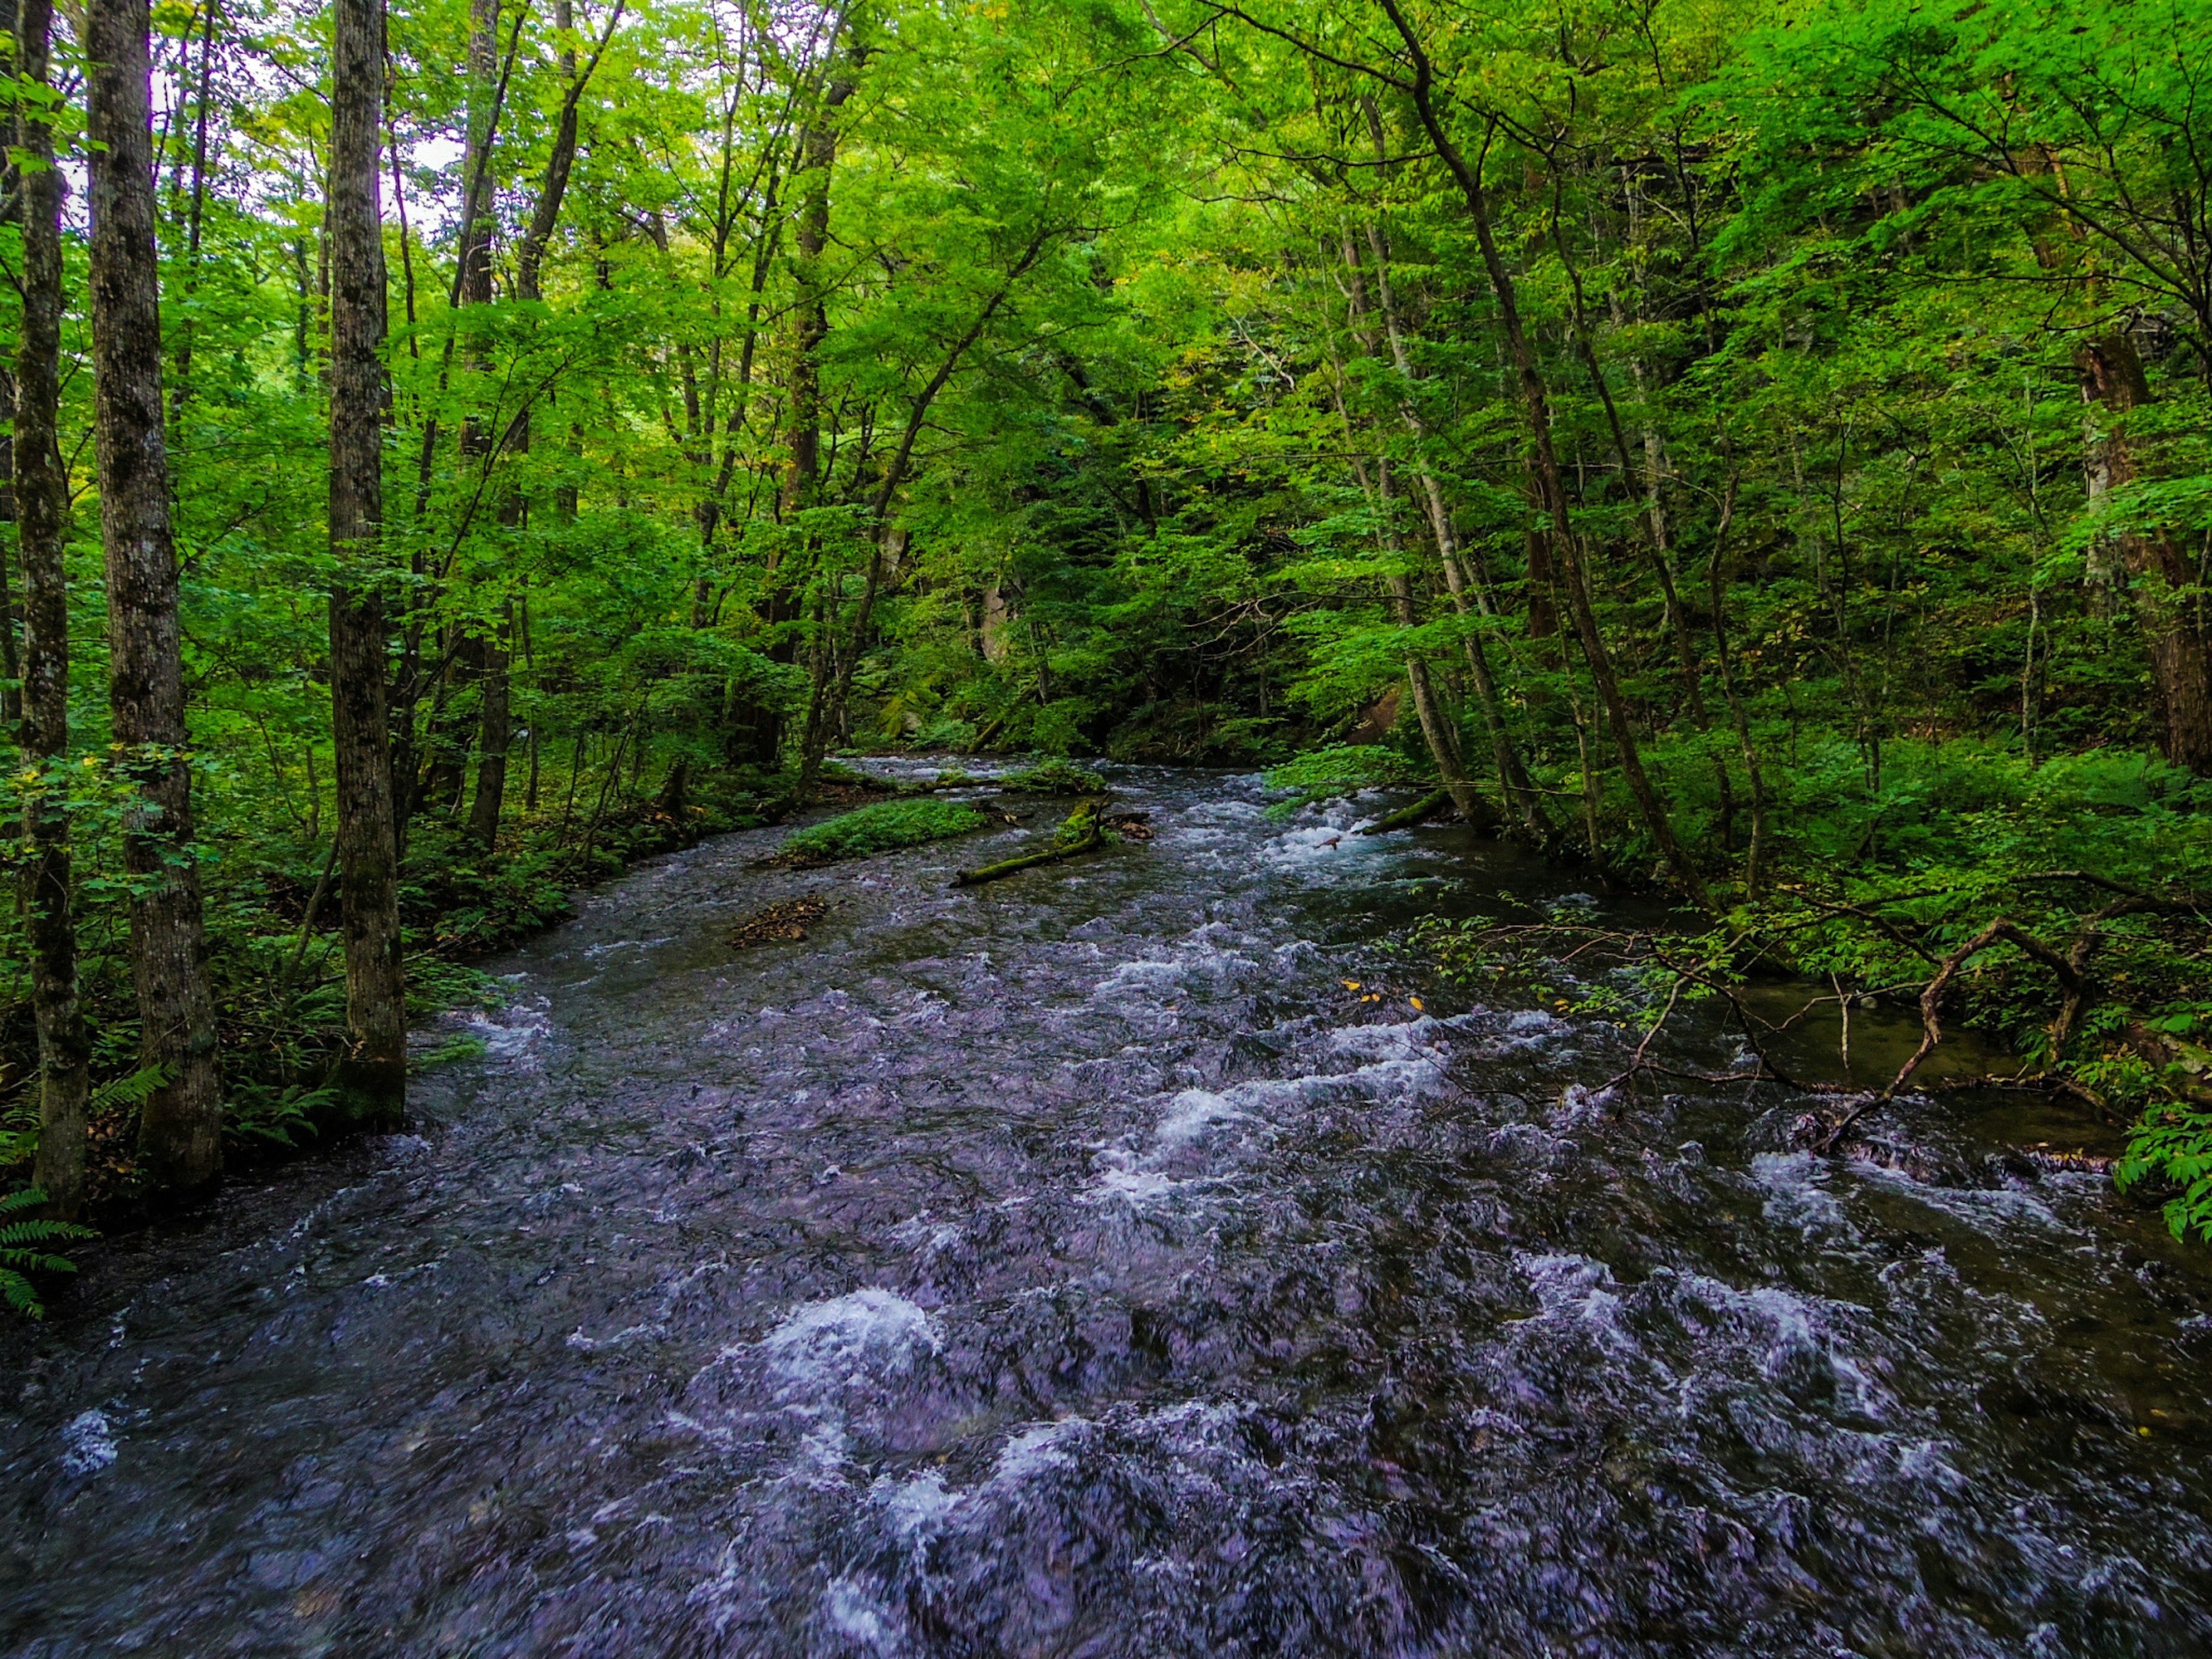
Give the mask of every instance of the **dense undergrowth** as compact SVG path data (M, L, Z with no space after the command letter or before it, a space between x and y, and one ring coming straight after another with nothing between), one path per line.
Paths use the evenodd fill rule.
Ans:
M1841 743L1818 747L1779 779L1762 881L1749 887L1742 862L1714 863L1717 915L1661 929L1623 933L1574 912L1537 916L1512 910L1415 929L1413 948L1441 972L1468 979L1511 975L1547 994L1565 957L1619 970L1577 981L1568 1005L1591 1013L1658 1022L1679 1002L1704 1000L1759 978L1788 974L1831 988L1814 1003L1883 1001L1934 1017L1938 1032L1966 1025L2002 1038L2014 1060L2000 1076L2072 1093L2130 1129L2128 1153L2115 1170L2124 1186L2157 1177L2172 1188L2169 1225L2212 1240L2212 781L2137 751L2090 750L2033 762L2000 744L1898 742L1887 746L1878 785ZM1415 758L1337 750L1311 755L1268 775L1291 809L1321 796L1418 778ZM1614 798L1595 817L1601 838L1579 854L1638 885L1646 853L1626 803ZM1686 768L1678 799L1686 816L1720 810ZM1951 969L1931 1010L1923 998L1948 963Z
M345 1043L338 904L326 881L327 851L302 823L288 835L234 835L208 847L203 865L225 1095L224 1131L234 1165L294 1152L348 1127L335 1113L329 1075ZM401 893L411 1020L488 1002L495 989L471 960L568 915L574 892L617 874L635 859L778 817L789 809L795 777L755 769L705 772L674 801L666 793L611 793L596 815L557 811L561 790L545 787L546 811L520 814L492 852L472 844L449 816L416 821L404 860ZM138 1030L118 914L88 906L80 981L94 1047L90 1195L96 1215L112 1225L136 1212L135 1115L154 1078L138 1067ZM7 1090L0 1115L0 1170L26 1170L37 1133L36 1049L27 999L15 998L0 1030L0 1063ZM87 897L105 900L118 893L112 823L96 817L97 797L81 801ZM432 1050L420 1064L451 1056Z

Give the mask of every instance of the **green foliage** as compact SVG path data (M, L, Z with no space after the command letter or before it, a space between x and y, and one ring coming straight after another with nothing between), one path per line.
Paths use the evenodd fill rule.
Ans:
M985 828L991 821L981 812L962 804L927 799L902 799L863 807L796 832L785 840L776 861L804 868L932 842Z
M70 1260L42 1247L62 1241L96 1237L93 1230L83 1225L40 1218L33 1213L46 1202L43 1190L27 1187L0 1196L0 1297L19 1313L35 1320L43 1317L45 1310L30 1274L73 1273L76 1268Z
M2212 1243L2212 1109L2162 1103L2149 1109L2131 1134L2125 1157L2113 1168L2113 1179L2123 1189L2153 1176L2179 1190L2164 1206L2165 1218L2177 1239L2195 1233L2203 1242Z
M1306 805L1354 795L1368 790L1425 781L1423 773L1401 752L1382 746L1337 744L1310 750L1266 771L1265 783L1271 791L1289 792L1289 799L1269 805L1268 816L1278 820L1287 818Z
M488 1044L483 1038L468 1034L460 1034L450 1037L421 1056L416 1064L423 1070L481 1058L488 1052Z
M1000 780L1001 787L1008 792L1047 795L1106 794L1110 787L1097 774L1060 758L1053 758L1032 767L1012 772Z

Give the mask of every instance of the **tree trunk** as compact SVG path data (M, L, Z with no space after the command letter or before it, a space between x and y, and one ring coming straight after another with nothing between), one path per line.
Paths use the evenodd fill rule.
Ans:
M1482 182L1445 130L1434 105L1434 66L1397 0L1382 0L1382 5L1413 63L1413 99L1423 128L1462 191L1519 381L1532 440L1540 490L1551 522L1553 554L1557 557L1576 631L1613 731L1619 763L1648 831L1674 881L1701 909L1712 908L1703 878L1676 837L1667 811L1641 762L1610 655L1597 623L1570 516L1567 495L1553 443L1546 383L1520 314L1517 290L1497 246Z
M332 702L347 992L348 1051L337 1073L342 1097L353 1117L375 1126L396 1125L404 1115L406 1069L403 948L397 897L397 833L386 678L388 637L378 577L382 519L381 447L386 388L381 354L386 330L386 276L380 230L379 150L385 29L385 0L335 0L331 161L327 216L332 270L330 537L336 572L330 602Z
M1540 842L1548 838L1548 826L1530 780L1504 720L1502 704L1480 635L1471 630L1462 634L1462 647L1498 775L1501 793L1524 832ZM1440 481L1425 462L1416 462L1415 471L1455 611L1466 622L1478 610L1486 616L1490 609L1481 592L1468 581L1451 515ZM1413 375L1390 275L1389 242L1379 225L1369 224L1368 239L1376 263L1376 294L1394 363L1401 380L1401 419L1417 441L1426 437L1425 428L1410 395ZM1364 100L1380 159L1382 134L1371 102Z
M197 293L201 260L206 185L214 35L220 0L207 0L202 21L200 69L194 108L194 132L191 189L187 207L185 291L188 299ZM171 418L181 442L181 421L190 394L194 327L188 316L180 329L176 356L175 383L171 394Z
M111 705L124 768L141 791L124 831L124 866L134 887L130 906L132 964L145 1065L164 1066L167 1080L146 1100L141 1116L138 1164L155 1190L188 1191L219 1176L222 1161L215 1011L208 980L198 874L194 860L176 562L168 515L169 483L164 432L146 0L90 0L86 11L92 223L90 286L98 470L109 613Z
M511 599L504 603L495 637L484 645L479 711L479 752L477 786L467 830L468 839L489 853L495 847L502 808L512 729L510 678L514 607Z
M817 504L820 488L820 352L828 337L827 285L822 265L830 227L831 178L836 156L838 113L857 88L849 72L830 82L799 136L792 180L803 197L796 233L799 326L786 388L786 433L790 458L779 494L778 517L785 520ZM764 578L763 620L773 635L769 655L778 662L795 661L799 641L791 630L804 615L789 550L774 555ZM736 726L733 750L746 750L763 763L772 763L781 749L783 721L776 712L762 708ZM809 753L818 717L819 695L814 698L801 753ZM809 654L817 664L825 660L826 646L816 640Z
M2201 775L2212 774L2212 638L2208 637L2205 606L2187 559L2169 526L2116 532L2106 539L2123 568L2153 672L2161 749L2168 761ZM2123 417L2151 401L2142 361L2124 332L2116 331L2081 347L2076 357L2084 402L2103 411L2104 420L2093 426L2087 459L2091 505L2140 477L2142 465L2129 443Z
M500 0L471 0L471 29L467 56L468 104L462 171L464 191L457 257L457 291L460 306L488 303L491 298L492 202L495 192L489 174L489 152L494 143L497 118L494 102L501 86L495 86Z
M1049 226L1038 228L963 335L948 349L933 375L913 400L897 447L884 464L870 503L871 556L850 637L850 647L835 676L817 676L802 749L800 793L803 799L817 775L832 730L842 732L853 681L866 644L867 629L886 573L893 568L905 545L906 532L890 523L890 509L910 465L918 440L933 402L1026 273L1042 256L1057 233ZM834 627L834 608L827 619Z
M513 734L510 674L514 607L511 598L503 601L496 637L483 651L477 778L467 830L468 838L489 854L495 847ZM556 122L555 137L532 218L517 252L517 294L529 303L542 301L541 274L544 251L556 227L574 161L578 136L578 106L586 81L624 10L617 3L590 66L580 76L573 47L564 41L560 61L567 88ZM526 503L512 488L502 489L498 516L502 528L515 532L526 522ZM526 455L532 441L528 407L516 414L506 448L510 458ZM464 285L464 303L479 303L489 300L488 263L483 281ZM564 37L573 27L573 12L567 0L555 7L555 23ZM495 0L485 0L478 12L491 12L483 48L487 59L493 45L489 29L496 24Z
M31 164L21 174L21 326L15 373L15 497L25 591L23 763L25 771L47 775L66 761L69 618L64 556L68 531L68 482L58 447L59 339L64 299L58 222L66 182L54 165L51 126L35 117L43 106L27 101L19 106L16 141ZM40 1135L33 1176L58 1217L72 1219L82 1209L84 1185L90 1042L79 1002L76 934L71 902L71 861L64 787L26 789L24 821L27 855L22 886L41 1076ZM16 23L17 73L23 86L44 88L50 83L52 0L21 0Z

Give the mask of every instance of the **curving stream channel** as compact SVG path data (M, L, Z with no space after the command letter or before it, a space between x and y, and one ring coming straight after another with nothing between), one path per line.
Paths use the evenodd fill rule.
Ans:
M2045 1131L2008 1106L1907 1110L1907 1158L1829 1164L1788 1149L1795 1102L1732 1091L1607 1103L1577 1090L1618 1070L1627 1038L1608 1026L1431 993L1379 948L1413 915L1575 882L1453 830L1356 840L1345 810L1269 823L1256 779L1125 770L1121 800L1152 812L1157 840L969 892L946 890L951 869L1013 849L1017 830L808 873L753 870L780 830L729 836L641 869L503 963L510 1003L480 1023L489 1052L425 1080L419 1131L307 1163L160 1244L167 1268L108 1267L51 1331L9 1335L0 1649L15 1655L364 1656L2204 1655L2212 1640L2212 1276L2138 1203L2090 1176L2015 1174L1998 1148ZM733 951L731 924L768 901L818 890L836 902L808 943Z

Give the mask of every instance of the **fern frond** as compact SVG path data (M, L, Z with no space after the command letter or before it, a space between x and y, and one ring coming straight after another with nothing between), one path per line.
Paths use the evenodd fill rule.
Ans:
M0 1224L0 1249L10 1249L58 1239L93 1237L96 1236L92 1229L77 1224L46 1219L27 1219Z
M150 1066L99 1086L92 1091L88 1105L88 1115L97 1116L118 1107L138 1107L169 1081L170 1071L166 1063Z
M0 1250L0 1263L9 1269L25 1272L75 1273L77 1269L75 1263L62 1256L19 1249Z
M43 1319L44 1309L29 1281L18 1273L0 1267L0 1298L19 1312L33 1319Z
M0 1301L31 1319L43 1318L45 1309L27 1273L75 1273L76 1265L65 1257L32 1247L59 1240L96 1237L95 1231L83 1224L26 1214L47 1202L46 1194L37 1187L27 1187L0 1195Z

